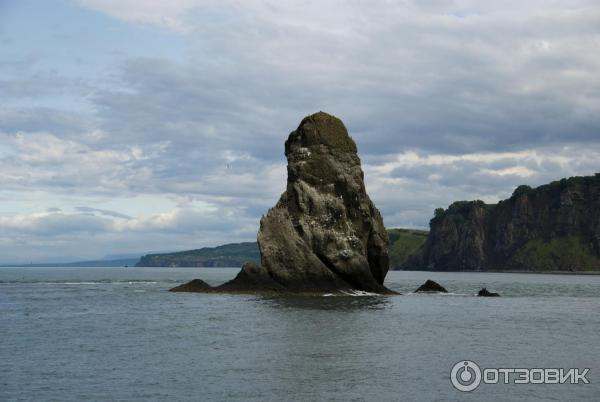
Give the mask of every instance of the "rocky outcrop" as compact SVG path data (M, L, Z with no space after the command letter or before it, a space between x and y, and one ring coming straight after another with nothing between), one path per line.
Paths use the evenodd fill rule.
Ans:
M298 293L363 291L379 293L393 293L384 287L383 283L388 270L388 238L381 215L366 193L360 161L355 144L341 121L333 116L320 112L303 119L298 128L290 134L285 144L285 152L288 162L287 188L275 206L261 219L258 240L262 265L241 271L245 279L234 279L235 291L243 292L249 289L248 283L257 280L251 291L262 289L271 292L276 284L278 291Z
M501 296L497 293L488 291L486 288L482 288L478 293L478 296L481 297L498 297Z
M519 186L510 198L492 205L477 201L464 201L453 203L447 210L439 209L430 223L430 232L421 254L404 263L402 269L419 269L445 271L569 271L600 270L600 174L592 176L564 179L533 189L527 186Z
M194 279L194 280L171 289L169 291L178 292L203 292L212 289L210 285L204 281L200 279Z
M425 283L415 290L415 293L426 293L430 292L439 293L447 293L447 290L442 286L436 282L428 279Z
M255 292L260 293L266 292L273 293L278 293L285 290L283 286L272 279L264 268L254 263L245 263L234 279L214 288L214 291L234 293L251 293Z
M250 262L244 264L235 278L219 286L212 287L207 283L200 279L195 279L189 282L170 289L173 292L191 292L214 293L280 293L286 290L272 279L262 267L254 263Z

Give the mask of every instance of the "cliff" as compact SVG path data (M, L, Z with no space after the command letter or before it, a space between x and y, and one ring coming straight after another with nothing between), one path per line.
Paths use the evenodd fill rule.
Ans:
M534 189L528 186L519 186L510 198L493 205L478 201L461 201L453 203L447 210L438 209L430 223L430 233L421 253L411 258L402 265L402 269L418 269L442 271L576 271L600 270L600 173L594 176L574 177L553 182Z

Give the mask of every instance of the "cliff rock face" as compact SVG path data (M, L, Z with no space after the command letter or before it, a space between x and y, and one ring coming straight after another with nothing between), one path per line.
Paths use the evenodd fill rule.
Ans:
M594 176L565 179L533 189L527 186L519 186L510 198L495 205L489 205L479 201L453 203L447 210L437 210L436 215L430 222L431 229L422 254L404 264L405 269L447 270L451 271L520 270L544 271L549 270L579 271L586 270L600 270L600 173Z
M381 293L392 293L382 285L388 270L388 237L380 214L369 198L365 190L361 166L356 146L342 122L333 116L320 112L303 119L298 128L290 134L285 144L285 152L288 162L288 177L286 190L277 203L261 220L258 241L261 257L261 266L246 271L245 282L252 276L260 277L257 283L268 283L267 290L273 290L273 283L280 285L283 292L332 292L357 290ZM242 283L236 288L235 278L229 286L241 292L245 289Z

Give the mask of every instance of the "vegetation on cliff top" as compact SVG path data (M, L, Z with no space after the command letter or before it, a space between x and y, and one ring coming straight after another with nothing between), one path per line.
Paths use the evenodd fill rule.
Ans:
M389 245L390 269L397 269L409 258L421 252L427 238L428 233L427 231L411 229L388 229Z
M587 271L598 270L600 267L600 258L594 255L593 251L581 236L565 236L544 241L540 239L533 239L527 242L517 253L514 257L516 261L528 266L530 270L541 271L563 270L572 271Z

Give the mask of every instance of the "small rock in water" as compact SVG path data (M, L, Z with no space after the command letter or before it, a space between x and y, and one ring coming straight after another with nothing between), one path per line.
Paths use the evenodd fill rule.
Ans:
M425 283L415 290L415 293L428 292L436 292L447 293L447 290L442 286L436 282L428 279Z
M497 293L488 291L486 288L482 288L478 293L478 296L483 297L498 297L501 296Z

